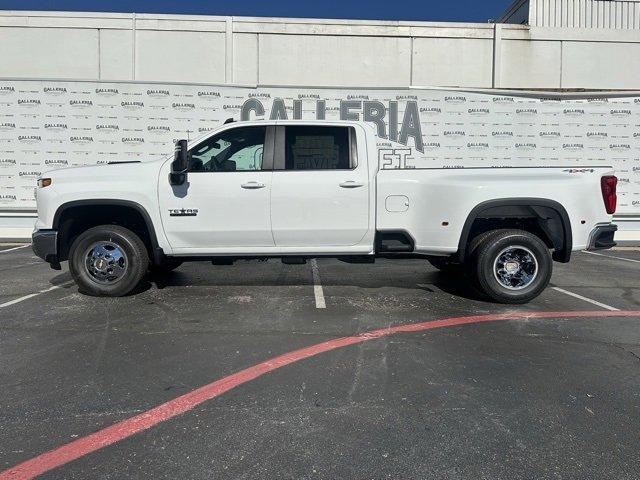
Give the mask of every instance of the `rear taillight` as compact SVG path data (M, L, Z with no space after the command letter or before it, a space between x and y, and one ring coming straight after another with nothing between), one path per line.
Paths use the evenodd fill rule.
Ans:
M601 179L601 186L602 194L605 205L606 210L608 214L614 214L616 210L617 202L617 198L616 189L618 181L617 177L613 176L603 176Z

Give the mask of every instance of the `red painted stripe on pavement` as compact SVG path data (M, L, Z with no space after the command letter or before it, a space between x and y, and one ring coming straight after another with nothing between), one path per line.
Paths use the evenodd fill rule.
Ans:
M640 316L640 311L576 311L572 312L518 312L451 318L397 326L376 330L353 336L334 339L284 354L247 368L192 391L135 416L44 453L0 473L0 480L30 479L91 453L129 437L188 411L207 401L217 397L236 387L282 367L328 351L399 333L408 333L455 326L488 322L521 319L596 317L631 317Z

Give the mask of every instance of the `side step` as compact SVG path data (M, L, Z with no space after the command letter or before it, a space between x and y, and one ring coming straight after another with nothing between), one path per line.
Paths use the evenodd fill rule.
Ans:
M414 243L412 238L407 234L403 232L386 232L384 233L379 233L376 240L376 249L378 253L409 253L414 251Z

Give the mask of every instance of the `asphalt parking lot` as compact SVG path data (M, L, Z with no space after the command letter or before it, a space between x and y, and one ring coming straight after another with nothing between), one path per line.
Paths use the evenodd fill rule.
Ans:
M288 479L637 479L640 468L640 250L613 250L599 255L579 253L569 265L556 264L551 288L528 306L502 306L479 300L461 279L440 273L423 261L379 261L373 265L351 265L328 259L305 265L283 265L278 261L237 263L232 266L213 266L205 262L185 264L172 274L153 278L136 294L119 300L81 296L66 270L55 272L32 255L29 247L0 246L0 478L101 479L145 478Z

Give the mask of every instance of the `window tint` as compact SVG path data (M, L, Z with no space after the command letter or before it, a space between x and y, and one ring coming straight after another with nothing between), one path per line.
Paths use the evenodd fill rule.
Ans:
M261 170L262 164L266 127L239 127L208 138L189 151L189 172L220 172Z
M317 170L340 169L349 169L353 167L350 157L350 132L348 127L298 126L286 127L285 144L285 170Z

